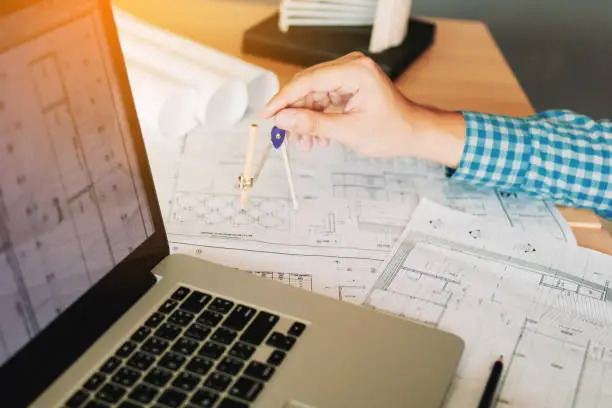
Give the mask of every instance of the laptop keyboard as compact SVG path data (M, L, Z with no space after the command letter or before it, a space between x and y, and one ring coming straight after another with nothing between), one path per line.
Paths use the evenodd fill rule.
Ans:
M83 407L92 408L116 406L123 408L150 407L168 408L183 407L247 408L257 399L306 328L304 323L293 320L284 332L278 331L280 316L184 287L179 287L99 368L64 404L71 408Z

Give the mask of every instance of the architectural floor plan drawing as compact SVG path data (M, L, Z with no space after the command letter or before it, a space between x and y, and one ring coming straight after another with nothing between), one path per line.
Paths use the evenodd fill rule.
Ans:
M367 295L365 304L457 334L466 342L466 348L447 403L447 407L472 407L477 405L492 363L500 354L504 356L505 367L499 390L497 407L599 408L612 406L612 295L610 288L612 277L612 258L594 251L517 234L515 230L446 208L425 200L417 209L415 215L397 243L391 255L380 266L378 279Z
M365 258L382 260L398 238L423 195L436 202L537 235L576 244L570 229L552 203L523 196L476 188L446 180L443 167L424 161L408 159L377 160L360 157L335 143L324 149L315 147L312 152L303 152L292 144L289 149L299 207L297 211L292 208L289 190L280 153L273 150L250 192L246 210L242 210L239 201L238 177L243 170L249 123L258 123L260 132L255 151L255 168L269 140L270 123L251 114L230 130L212 130L201 127L180 138L165 139L142 124L156 187L168 236L171 243L207 248L207 257L212 256L222 264L238 268L235 256L227 256L230 249L251 253L263 252L268 259L275 259L270 270L281 272L287 270L287 256L319 256L343 259ZM336 292L356 298L366 285L357 276ZM313 276L313 289L329 286L324 279L320 285L316 283L326 271L319 269Z
M100 25L94 12L75 19L67 13L64 25L60 14L53 22L34 21L29 15L25 17L33 29L46 33L33 40L3 37L0 49L0 301L3 305L0 317L0 364L45 326L152 233L152 223L140 179L134 150L125 123L117 120L116 86L110 79L108 55L98 39Z
M239 203L238 177L243 171L248 126L251 121L257 121L260 130L255 158L260 157L269 139L270 124L251 115L231 130L208 130L200 128L178 139L162 139L153 132L145 129L148 151L168 233L172 241L176 237L193 242L204 236L226 234L239 239L274 244L330 248L357 247L363 249L389 249L408 221L417 203L423 197L471 214L492 218L535 234L548 236L564 242L576 243L571 231L553 204L516 193L506 194L488 189L481 189L445 179L443 167L417 160L372 160L359 157L336 144L324 149L316 148L310 152L302 152L294 146L289 149L299 206L297 212L291 208L288 186L280 154L274 150L250 193L250 199L245 211L241 210Z
M236 249L232 248L224 248L212 245L199 245L181 242L173 242L170 247L171 253L182 253L202 257L211 262L243 270L268 279L272 279L306 290L311 291L337 299L359 304L363 302L368 290L376 282L377 269L384 259L384 253L363 253L358 256L339 256L332 254L326 255L314 254L273 252L260 247Z

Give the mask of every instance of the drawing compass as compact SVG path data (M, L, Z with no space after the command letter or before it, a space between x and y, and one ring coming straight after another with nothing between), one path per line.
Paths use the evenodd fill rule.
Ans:
M254 185L262 171L272 150L280 150L284 165L294 209L298 209L297 197L296 197L291 168L286 145L286 131L275 126L271 128L270 140L265 149L255 173L251 178L251 171L253 160L255 144L257 136L257 125L253 124L250 128L249 139L246 154L244 171L239 177L239 186L241 190L241 204L243 211L246 207L246 203L248 199L248 192Z

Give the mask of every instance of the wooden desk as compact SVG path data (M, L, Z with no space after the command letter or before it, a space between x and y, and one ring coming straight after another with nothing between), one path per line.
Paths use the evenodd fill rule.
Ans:
M534 109L506 61L485 24L477 21L455 20L431 18L437 25L436 44L397 80L397 85L407 97L417 102L453 110L472 110L514 116L534 114ZM275 72L279 78L281 86L288 82L302 67L248 55L242 55L240 51L243 31L277 11L274 5L238 0L178 0L162 0L115 0L114 4L160 26ZM580 245L612 254L612 237L603 229L599 218L589 211L561 208L563 214L571 226Z

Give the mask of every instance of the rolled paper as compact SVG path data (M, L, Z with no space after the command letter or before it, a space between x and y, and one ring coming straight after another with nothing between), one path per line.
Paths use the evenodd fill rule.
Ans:
M196 111L197 101L197 91L188 84L167 76L162 73L133 61L126 60L128 76L137 114L140 121L158 132L162 137L169 138L181 136L195 128L198 124Z
M197 97L194 107L196 115L200 122L213 127L219 127L233 125L241 119L247 108L248 97L245 85L237 80L221 76L212 70L207 70L203 67L182 58L143 39L126 34L120 37L121 47L127 59L137 62L141 66L147 67L161 73L166 77L188 84L195 90Z
M154 44L159 48L169 51L173 54L187 60L193 64L198 65L207 71L214 72L219 76L223 76L237 80L245 84L248 96L248 105L251 109L260 110L279 89L279 82L277 77L274 73L230 55L224 53L172 32L155 26L114 6L113 12L120 36L130 35L145 39Z

